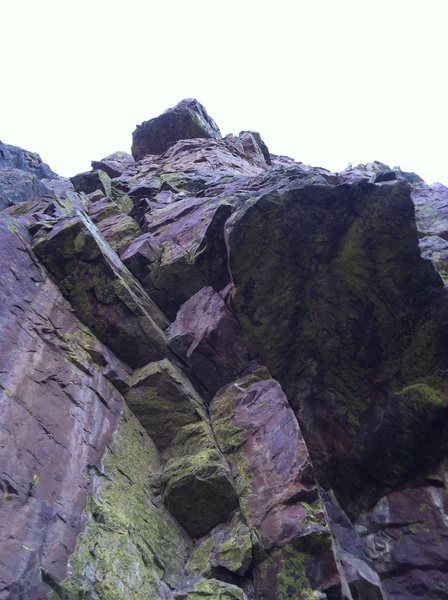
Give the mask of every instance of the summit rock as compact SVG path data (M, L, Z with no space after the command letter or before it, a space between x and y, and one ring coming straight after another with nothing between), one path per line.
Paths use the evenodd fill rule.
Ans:
M148 154L162 154L178 141L183 139L204 138L220 139L221 135L218 127L202 105L196 99L186 99L177 104L174 108L170 108L160 116L145 122L136 128L133 134L132 154L136 161Z

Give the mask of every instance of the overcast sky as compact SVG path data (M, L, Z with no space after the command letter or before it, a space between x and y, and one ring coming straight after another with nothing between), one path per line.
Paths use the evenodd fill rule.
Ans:
M246 129L258 130L272 153L285 154L305 163L342 171L348 164L378 160L420 173L426 180L448 182L447 146L448 76L448 0L254 0L5 0L0 3L0 31L2 46L0 108L0 140L35 151L61 175L69 176L90 168L90 162L117 150L130 150L132 132L137 124L152 117L186 97L197 97L225 134Z

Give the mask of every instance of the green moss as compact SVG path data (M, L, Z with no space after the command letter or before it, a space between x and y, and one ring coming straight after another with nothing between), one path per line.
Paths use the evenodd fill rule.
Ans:
M160 466L157 450L141 430L137 420L126 410L115 435L104 456L99 470L93 469L92 474L94 492L90 495L87 508L87 525L79 537L76 549L70 560L71 576L61 584L54 597L67 599L88 598L96 600L136 600L162 597L164 585L176 585L183 573L183 567L188 551L188 541L178 525L160 502Z
M212 571L211 560L211 554L215 546L215 543L213 537L209 537L200 544L190 556L186 569L189 575L201 575L206 577L210 576Z
M302 600L302 594L306 592L312 595L313 591L308 578L306 570L306 564L310 559L310 555L295 548L291 543L282 548L274 550L258 567L258 575L256 579L256 585L257 589L263 590L265 585L269 589L275 590L275 596L276 600Z
M225 582L213 579L199 581L195 586L193 590L187 594L180 596L179 600L199 600L203 599L216 600L248 600L243 590L236 586Z

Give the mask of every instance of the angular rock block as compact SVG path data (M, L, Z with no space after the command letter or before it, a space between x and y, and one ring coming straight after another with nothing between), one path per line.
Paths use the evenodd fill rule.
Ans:
M110 177L102 170L95 170L88 172L80 173L70 178L70 180L77 192L81 192L89 194L99 189L106 196L111 197L112 189Z
M279 598L285 593L283 571L290 563L299 569L293 587L298 592L301 585L309 589L326 589L339 585L336 564L332 558L330 534L318 493L308 452L296 419L279 384L271 378L266 369L260 368L220 390L213 400L210 407L212 427L220 448L230 463L235 479L244 518L255 531L263 549L268 552L266 568L256 575L256 585L270 592L256 598ZM305 568L304 563L315 566ZM272 592L274 580L276 593Z
M148 154L162 154L175 143L180 140L195 138L209 138L220 139L221 135L218 127L208 114L205 109L197 100L189 99L182 101L173 108L169 109L160 116L143 123L133 132L132 155L138 161Z
M174 592L174 600L248 600L248 598L242 589L238 586L215 579L192 578L190 581L185 582L181 589Z
M111 178L119 177L125 170L135 162L131 155L122 151L117 151L98 161L92 161L91 165L94 170L99 170L103 171Z
M278 382L272 379L266 369L261 367L220 390L211 403L210 410L212 427L220 448L228 460L235 474L244 517L256 529L263 545L267 549L277 545L284 545L299 535L319 531L326 537L327 530L320 505L314 476L307 449L295 417ZM258 451L262 446L263 454Z
M239 505L230 470L215 441L209 425L204 420L183 426L163 455L165 463L163 475L165 503L170 511L191 537L198 538L207 534L212 528L228 519L232 513Z
M50 231L40 231L35 237L32 245L34 251L59 285L62 292L71 303L79 318L126 363L133 367L138 367L163 357L166 352L166 343L162 328L167 325L164 317L120 261L117 256L102 240L92 222L80 215L60 222L56 222Z
M242 333L241 327L224 302L220 295L209 286L201 290L181 306L175 321L166 331L169 346L185 363L194 375L205 388L210 398L220 388L246 369L249 363L249 356Z
M101 220L98 224L98 229L104 239L110 246L113 250L119 252L119 250L133 241L141 235L141 230L133 218L121 212L121 213L109 216Z
M241 514L237 513L229 523L215 527L207 538L201 541L190 557L186 567L187 573L192 576L199 575L206 577L212 577L214 573L218 573L223 570L242 576L247 572L252 562L253 548L251 531L242 518Z
M248 158L258 166L265 167L271 164L271 160L269 151L258 132L250 131L243 131L239 133L239 138L242 144L245 153Z
M442 298L442 281L430 263L421 259L408 183L401 182L384 185L361 183L338 186L303 185L282 193L265 194L234 213L227 223L229 262L235 288L232 301L241 324L261 362L267 366L282 385L298 417L321 483L336 490L339 498L356 504L357 494L382 494L387 486L403 484L442 458L448 412L444 387L447 352L445 341L448 305ZM430 434L431 425L438 421L434 436ZM409 433L414 429L419 431L418 440ZM409 390L415 400L405 400Z
M400 600L410 600L417 598L443 597L448 587L448 575L446 568L448 557L448 496L444 482L447 477L446 466L442 466L440 475L434 473L429 485L394 491L380 499L376 505L369 510L363 511L355 523L356 529L365 548L365 554L382 581L385 598L396 598Z
M200 422L205 419L205 412L201 398L180 369L167 359L151 363L135 371L130 381L129 388L125 395L127 403L142 425L146 430L160 451L166 450L184 425Z
M130 245L121 255L123 262L140 280L150 296L172 321L180 305L203 287L209 285L220 291L230 281L224 237L224 224L231 213L231 207L227 204L213 199L195 198L189 197L167 206L151 211L145 234ZM150 243L151 253L141 253L142 244L146 246Z
M201 398L180 369L166 358L135 371L125 396L127 403L162 454L164 466L163 475L165 504L191 537L202 537L218 524L227 520L229 516L239 505L229 468L218 448L209 425Z
M0 211L7 207L39 199L45 197L52 198L54 195L50 188L42 181L38 179L31 173L13 168L5 167L0 170Z

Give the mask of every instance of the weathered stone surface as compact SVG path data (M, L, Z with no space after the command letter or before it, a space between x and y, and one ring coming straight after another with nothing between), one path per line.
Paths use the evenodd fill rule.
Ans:
M124 396L129 406L153 440L159 450L162 451L169 447L175 437L183 426L205 420L205 411L200 397L182 371L167 359L151 363L135 371L129 383L129 389Z
M39 179L32 173L18 169L5 167L7 168L0 168L0 210L12 205L19 204L32 200L37 200L43 197L51 198L53 195L51 190L46 186L44 182Z
M446 598L448 594L448 575L446 571L448 546L447 542L448 530L448 496L443 480L439 480L435 486L411 488L393 492L382 498L371 510L361 514L356 523L356 528L366 548L366 553L382 581L385 599L402 600L416 598Z
M137 129L133 141L137 159L119 152L93 164L98 171L76 177L78 193L69 180L57 177L33 154L0 144L0 189L3 193L0 270L1 451L0 487L1 493L0 597L9 600L43 600L51 588L54 597L99 600L201 598L397 600L448 598L446 577L448 397L448 314L446 290L426 256L447 282L447 192L443 185L428 186L416 175L376 161L334 173L270 154L258 133L246 131L224 138L198 102L189 100ZM71 307L38 264L45 263ZM162 330L169 324L159 309L172 321L169 349ZM121 405L123 393L144 427ZM266 364L285 390L264 370L257 363ZM28 231L33 237L36 255L29 251ZM77 314L102 341L76 319Z
M231 217L228 223L230 266L235 287L233 299L241 324L260 359L282 383L299 418L320 480L351 503L359 492L367 496L373 490L403 483L442 458L444 451L447 410L443 387L446 352L443 341L446 324L446 301L440 296L442 284L429 262L420 258L412 206L407 183L390 185L302 186L288 192L262 196Z
M231 212L231 207L216 200L188 197L167 206L150 212L145 234L121 253L122 260L141 281L150 296L170 319L174 320L179 306L203 287L209 285L218 290L226 286L230 277L228 268L224 238L224 224ZM143 244L150 252L140 252Z
M294 544L289 544L281 548L275 549L263 560L256 565L254 572L255 590L255 598L262 600L296 598L302 600L316 600L337 599L341 598L338 582L334 577L329 576L334 570L333 559L330 547L322 545L311 536ZM319 585L318 589L313 589L313 583ZM328 561L328 572L326 572L326 557ZM369 600L363 596L363 600ZM324 588L325 592L319 591Z
M29 173L33 175L38 179L48 179L57 178L57 176L47 164L43 163L39 155L36 153L25 150L21 148L0 142L0 170L7 168L17 169L21 171Z
M110 178L103 170L95 170L78 174L70 178L70 180L77 192L82 192L89 194L97 190L99 190L107 196L111 196L112 191Z
M166 332L169 346L188 366L191 371L211 396L221 387L241 373L249 365L249 356L239 323L228 309L220 295L210 287L206 287L198 292L182 305L177 315L175 322L170 325Z
M325 491L321 490L320 494L325 510L333 541L333 549L337 564L343 597L364 598L368 600L385 600L386 596L378 573L374 570L372 558L369 554L367 547L356 531L355 527L341 507L332 490Z
M239 505L230 470L215 441L210 427L206 420L185 424L180 430L164 453L164 468L163 475L165 503L170 511L191 537L199 538L205 535L218 524L227 520Z
M446 285L448 282L448 188L440 184L434 184L431 186L421 184L413 186L411 194L415 206L416 216L416 221L419 232L421 253L423 257L431 260Z
M39 231L33 242L33 249L60 286L65 296L69 299L81 320L89 326L101 340L106 341L114 352L128 364L134 367L142 366L150 361L162 358L165 353L165 337L161 329L166 323L162 315L119 260L117 256L100 238L94 225L81 215L55 223L50 231Z
M161 154L179 140L198 138L214 138L218 139L222 136L217 126L207 113L204 107L197 100L189 99L181 102L158 117L145 122L136 128L133 134L132 154L136 161L148 154Z
M129 154L122 151L117 151L98 161L92 161L91 165L94 170L99 170L103 171L111 178L119 177L126 169L134 163L133 157Z
M235 476L242 512L246 520L254 529L263 549L269 552L268 556L255 573L255 584L260 598L283 597L289 585L294 584L294 594L315 587L325 589L337 586L338 578L331 552L331 540L320 501L307 449L296 420L278 383L271 379L266 369L259 369L224 388L217 394L211 405L212 426L219 446L229 461ZM285 560L288 564L285 568L291 570L290 563L298 567L299 561L302 566L295 579L289 580L283 573ZM308 579L303 566L305 561L314 565L312 579ZM265 588L266 594L259 592Z
M269 151L266 145L261 138L259 133L251 131L243 131L238 135L246 155L252 158L252 161L259 166L264 167L271 164L271 160Z
M174 593L174 600L198 600L202 599L217 600L248 600L246 595L240 587L214 579L193 579L191 583L187 583L183 589Z
M133 415L126 410L104 455L99 469L91 469L92 487L87 506L87 521L86 526L78 541L76 549L70 560L71 576L58 586L53 598L84 598L140 600L144 598L172 598L171 590L183 580L184 564L190 548L190 541L160 501L160 465L157 450L151 441L144 433Z
M257 531L266 550L276 545L283 545L298 535L304 535L308 532L319 530L325 533L325 524L319 528L317 518L310 521L309 510L301 505L300 499L308 505L319 504L316 485L307 449L296 420L278 383L270 378L269 373L264 369L259 369L220 390L210 406L212 426L220 448L227 457L235 473L244 516ZM265 450L259 454L260 446Z
M201 575L210 578L214 573L218 575L223 572L233 573L237 575L244 575L251 565L253 548L251 532L238 512L230 522L213 529L209 536L200 542L190 557L186 568L189 575Z
M0 576L0 594L1 598L31 600L45 598L51 584L67 577L67 562L83 524L83 512L89 487L88 469L100 459L114 429L122 404L121 396L102 374L103 367L95 361L102 354L104 359L113 359L110 354L76 319L69 305L35 260L26 252L27 232L16 220L3 218L0 223L0 267L2 275L0 288L1 362L0 387L2 416L0 430L1 463ZM93 358L88 351L94 346L98 354Z
M103 238L109 245L112 249L118 252L122 248L137 238L141 235L141 231L135 220L131 217L122 213L111 215L101 220L98 224L98 228Z

